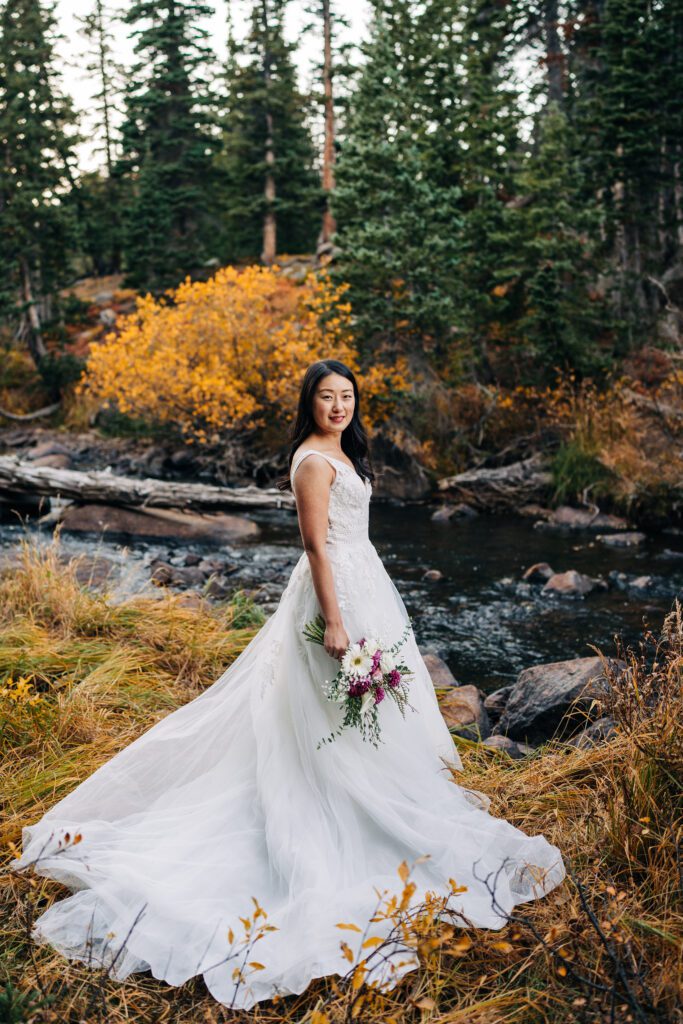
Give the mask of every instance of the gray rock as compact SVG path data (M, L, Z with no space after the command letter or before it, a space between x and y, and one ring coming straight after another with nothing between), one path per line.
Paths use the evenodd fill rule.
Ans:
M573 734L585 725L587 716L599 714L599 700L605 693L608 685L603 672L601 658L593 656L535 666L523 670L512 688L495 731L516 739L538 744L558 733L562 736ZM609 658L609 665L619 669L626 666Z
M153 568L152 579L156 584L164 586L169 585L184 588L204 586L205 574L197 567L183 567L175 566L165 562L155 560L152 564Z
M555 574L554 571L547 562L540 562L534 564L525 570L522 578L526 581L539 583L548 581Z
M631 531L629 532L619 532L611 534L598 534L596 539L607 546L618 548L626 548L635 547L641 545L646 538L644 533L637 531Z
M588 749L595 746L599 743L607 740L616 734L616 724L611 717L606 716L596 720L577 734L568 740L568 744L580 749Z
M453 518L473 518L479 516L477 510L470 505L464 502L460 502L455 504L445 505L435 511L431 516L432 521L449 521Z
M452 732L469 739L485 739L490 733L490 725L488 715L484 706L482 690L473 685L465 685L452 688L440 701L441 713Z
M586 509L580 509L569 506L560 506L552 512L550 519L534 524L538 528L573 530L603 530L624 531L629 529L630 524L623 518L603 513L596 513Z
M53 453L55 454L48 454L32 459L34 465L54 468L59 469L68 469L72 468L72 460L69 454Z
M575 570L569 570L562 573L554 573L546 582L541 592L543 595L575 598L582 597L599 587L605 588L606 584L602 581L583 574Z
M201 514L165 509L134 509L95 504L72 506L65 511L62 521L65 532L84 533L105 533L135 537L197 541L220 544L255 537L260 531L256 523L244 517L222 513Z
M513 759L521 759L524 755L518 744L513 740L508 737L497 734L489 736L483 740L483 745L493 749L498 750L507 754Z
M432 651L421 654L429 672L433 685L437 689L457 687L458 684L452 672L444 660Z
M63 444L55 440L52 441L48 440L37 444L25 453L28 459L33 461L41 459L46 456L59 455L70 456L70 450Z
M109 329L115 325L117 318L116 312L110 308L105 308L100 311L99 316L99 322Z
M496 721L500 718L504 710L509 695L512 689L512 685L506 685L487 695L484 701L484 706L491 720Z

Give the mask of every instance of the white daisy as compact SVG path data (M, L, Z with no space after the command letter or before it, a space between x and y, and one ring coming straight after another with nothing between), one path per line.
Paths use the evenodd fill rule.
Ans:
M344 655L342 659L342 667L345 672L356 677L361 677L368 674L372 665L372 658L363 649L360 645L356 643L351 646Z

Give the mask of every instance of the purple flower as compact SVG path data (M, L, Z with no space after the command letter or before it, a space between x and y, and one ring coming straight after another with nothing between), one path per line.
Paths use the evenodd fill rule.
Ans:
M372 656L372 666L373 670L378 667L381 660L382 654L383 653L381 649L378 649Z
M396 688L399 684L401 680L401 673L397 669L393 669L388 675L388 683L392 688Z
M385 695L385 689L381 686L377 686L375 690L375 704L379 703L384 699Z

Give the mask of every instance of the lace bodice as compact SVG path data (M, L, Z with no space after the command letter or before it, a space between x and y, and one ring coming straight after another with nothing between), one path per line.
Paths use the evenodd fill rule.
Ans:
M352 542L368 542L369 506L372 490L372 486L369 480L363 480L352 467L340 460L314 449L304 449L297 454L291 468L290 475L292 482L297 469L303 459L312 454L325 458L335 469L335 477L331 485L328 512L328 528L327 543L332 546L341 541L345 545Z

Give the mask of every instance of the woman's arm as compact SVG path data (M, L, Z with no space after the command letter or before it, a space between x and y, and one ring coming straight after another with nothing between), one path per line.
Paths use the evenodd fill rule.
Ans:
M334 479L335 471L326 460L309 457L301 462L295 474L294 485L298 518L304 549L308 556L314 587L326 625L324 647L328 654L337 659L341 658L349 645L349 638L344 627L335 589L331 564L325 546L327 536L330 487Z

